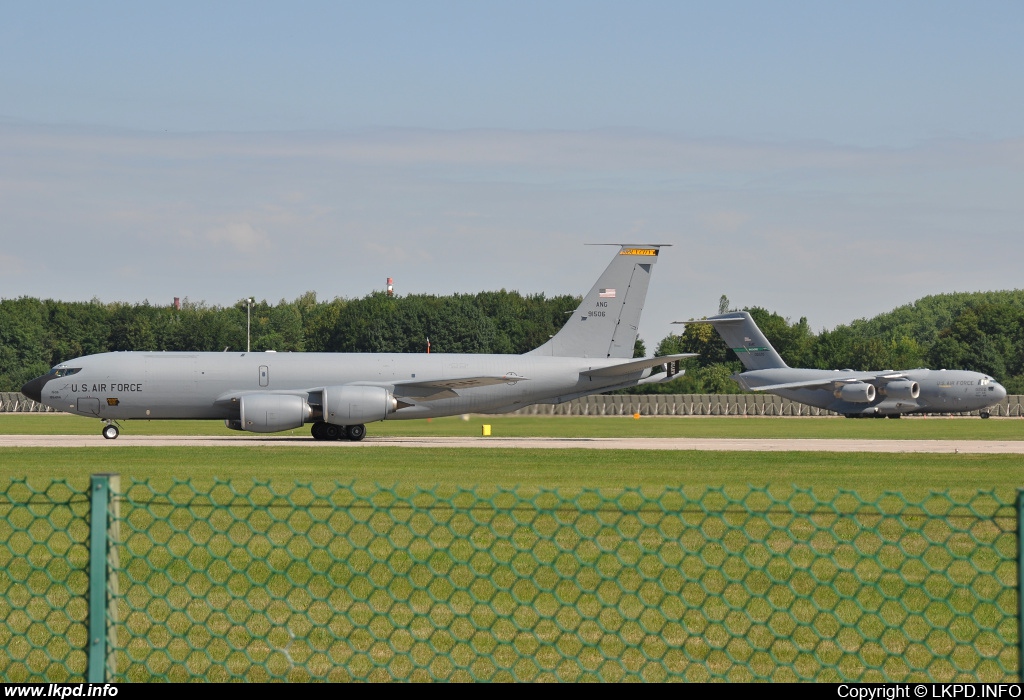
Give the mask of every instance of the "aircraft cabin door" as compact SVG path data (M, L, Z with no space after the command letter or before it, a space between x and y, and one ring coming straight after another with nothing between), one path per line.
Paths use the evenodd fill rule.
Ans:
M262 387L268 387L269 383L269 367L265 365L261 365L259 368L259 385Z

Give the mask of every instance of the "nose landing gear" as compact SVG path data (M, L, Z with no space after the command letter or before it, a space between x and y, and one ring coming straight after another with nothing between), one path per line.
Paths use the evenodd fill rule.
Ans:
M109 422L104 425L101 431L102 436L106 439L111 440L116 439L119 435L119 428L116 424Z

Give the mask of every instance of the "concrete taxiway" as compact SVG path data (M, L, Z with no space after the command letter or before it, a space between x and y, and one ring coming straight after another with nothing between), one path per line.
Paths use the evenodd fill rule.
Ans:
M896 440L824 439L717 439L695 438L603 438L403 437L371 436L360 442L339 441L333 442L317 441L307 436L265 436L251 435L229 436L135 436L122 434L117 440L107 440L98 435L0 435L0 447L89 447L113 449L127 447L311 447L330 449L355 449L381 447L513 449L572 449L748 451L805 451L828 452L1024 454L1024 441Z

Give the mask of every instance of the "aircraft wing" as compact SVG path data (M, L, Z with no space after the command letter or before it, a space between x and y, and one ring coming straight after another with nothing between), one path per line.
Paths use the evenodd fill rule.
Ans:
M405 397L428 401L449 398L454 398L458 396L457 390L523 381L528 380L524 377L503 375L499 376L462 377L458 378L423 381L398 382L394 384L393 394L398 398Z
M651 358L644 358L593 370L582 371L580 375L592 377L611 377L632 374L649 368L673 363L686 358L697 356L699 353L685 353Z
M741 316L735 316L733 317L718 317L698 319L691 319L683 321L674 321L670 323L675 324L686 325L693 324L709 324L714 325L718 324L741 323L746 319Z
M807 380L760 386L749 386L750 391L770 391L792 389L813 388L834 387L845 384L863 382L877 385L904 378L904 373L843 373L842 376L827 377L811 380Z
M462 377L458 378L390 383L379 383L371 381L352 382L353 385L361 385L382 386L388 388L397 399L406 398L427 401L459 397L456 390L522 381L527 381L524 376L495 376ZM257 392L251 391L232 391L221 395L213 402L218 405L236 402L242 395ZM319 389L311 389L280 391L273 393L304 395Z

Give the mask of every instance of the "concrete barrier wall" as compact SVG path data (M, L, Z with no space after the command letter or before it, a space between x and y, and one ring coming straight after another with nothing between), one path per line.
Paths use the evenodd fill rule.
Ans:
M40 403L34 401L26 397L19 392L0 392L0 413L7 413L20 412L18 413L32 412L39 413L44 412L55 413L54 409L48 407Z
M794 402L769 394L708 395L704 394L665 394L661 395L593 395L558 405L542 404L530 406L514 412L509 415L554 415L615 416L639 414L643 416L698 416L703 415L728 416L821 416L838 415L830 411ZM51 412L55 411L16 392L0 392L0 413L19 412ZM1024 395L1011 395L1001 403L991 407L989 411L994 416L1024 417ZM978 415L977 411L958 415Z
M593 416L616 415L670 416L698 416L702 415L729 416L832 416L839 415L827 410L795 402L769 394L708 395L704 394L674 394L670 395L602 395L590 396L557 405L538 404L515 411L510 415L588 415ZM1024 417L1024 396L1014 395L988 409L992 416ZM975 411L956 415L978 415Z

